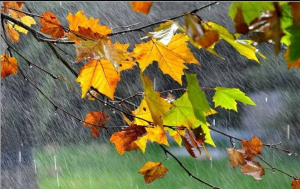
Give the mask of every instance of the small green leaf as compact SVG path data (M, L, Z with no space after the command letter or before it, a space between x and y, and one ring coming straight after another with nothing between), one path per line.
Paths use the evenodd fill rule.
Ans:
M248 97L243 92L236 88L232 88L216 87L215 90L216 91L215 94L213 98L213 102L215 102L215 107L220 106L226 109L232 109L236 111L237 113L237 104L236 100L237 100L244 103L244 104L255 105L256 107L256 104Z
M188 97L193 107L194 113L198 120L204 123L206 123L206 118L205 114L210 112L211 110L211 109L207 100L205 96L205 94L201 89L198 84L198 80L197 79L196 74L186 74L187 82L187 89Z
M287 31L287 28L291 26L293 23L293 19L291 11L291 8L289 4L286 3L281 5L282 11L282 17L280 19L280 24L281 28L285 34L286 35L281 38L281 42L287 44L285 45L289 46L291 42L290 39L291 34Z
M300 23L296 24L294 24L289 30L290 34L291 32L291 38L290 36L291 42L289 49L290 47L290 52L289 57L291 62L293 62L300 58L300 27Z

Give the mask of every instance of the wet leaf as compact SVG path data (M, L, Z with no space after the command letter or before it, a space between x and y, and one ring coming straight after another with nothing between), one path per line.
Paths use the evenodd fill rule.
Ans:
M239 7L237 7L237 12L234 19L235 26L236 32L244 34L247 34L249 31L248 26L245 22L242 12L242 9L239 5Z
M140 12L146 14L148 14L152 5L153 2L130 2L131 7L132 7L135 12Z
M240 150L238 150L234 148L227 148L227 151L230 157L230 161L233 167L233 168L237 168L236 167L245 165L246 163L244 155L244 154L245 153Z
M126 151L130 151L134 149L138 149L138 146L133 142L135 141L141 137L146 134L147 131L146 131L145 127L138 126L135 124L131 124L130 126L123 129L122 131L114 133L111 137L110 140L110 142L115 143L116 148L119 154L121 155Z
M5 26L6 33L7 33L12 42L18 42L19 40L19 33L13 28L12 24L8 23L6 23Z
M193 133L192 133L187 129L184 136L180 136L182 137L182 141L184 142L185 147L189 153L192 157L197 158L196 154L195 156L194 150L197 150L201 156L200 144L196 139L196 138Z
M21 11L22 11L23 6L24 2L3 2L4 8L5 13L9 13L11 16L12 17L18 20L24 16L25 16L25 14L21 12L18 12ZM8 8L12 8L15 9L20 11L17 11L16 11Z
M192 63L200 65L200 64L195 58L187 46L188 35L187 37L185 34L177 34L172 37L170 42L167 46L162 43L156 41L156 39L153 39L145 43L140 44L136 44L133 52L131 56L135 57L137 62L138 62L142 72L146 69L147 66L153 63L153 61L157 61L160 68L164 74L168 74L176 81L182 86L182 82L181 77L183 74L183 69L188 69L183 63Z
M193 107L194 113L197 119L202 122L205 123L206 123L206 114L212 111L211 110L211 109L206 98L205 94L201 89L198 84L198 80L197 79L196 74L186 74L187 84L187 90L188 98L190 101Z
M69 22L69 28L71 32L68 37L68 38L72 40L76 43L85 39L83 38L86 37L90 37L91 33L86 31L90 31L99 38L104 36L112 32L112 30L107 26L98 24L98 23L100 19L94 19L93 17L87 18L83 10L79 10L76 14L69 13L67 17L66 18ZM79 37L75 35L76 34L83 37ZM83 29L88 29L86 30Z
M242 166L241 172L244 174L253 176L255 180L262 180L261 176L265 174L265 172L264 167L257 162L253 161L246 161L246 165Z
M81 86L82 90L82 96L80 97L84 98L86 95L90 87L95 87L98 91L112 99L114 99L114 94L117 84L120 80L120 73L116 72L111 62L106 59L102 58L99 60L91 59L80 69L80 73L77 79L76 78L76 82L81 82L80 88Z
M289 30L290 34L291 32L291 38L290 36L291 42L291 43L289 47L289 56L290 62L293 62L299 59L300 59L300 27L300 23L296 24L294 24Z
M1 55L1 78L3 78L9 76L11 74L17 74L18 67L18 63L16 59L13 57L11 57L5 53Z
M299 179L294 179L291 184L293 189L300 189L300 183Z
M215 90L216 91L214 96L213 98L213 102L215 102L215 107L221 106L222 107L226 109L231 109L236 111L237 113L237 101L243 102L245 104L252 105L256 106L256 104L248 97L243 92L236 88L232 88L216 87Z
M109 120L109 115L107 115L103 112L105 111L100 111L102 112L89 112L86 117L84 121L83 125L86 126L90 127L92 134L95 137L93 138L97 138L98 137L101 130L106 124Z
M294 67L297 67L295 68L300 69L300 58L297 60L293 62L291 62L289 56L290 56L289 54L290 48L288 48L285 53L284 56L285 59L287 63L287 67L290 69Z
M48 11L48 12L43 13L39 19L39 23L40 22L42 26L41 25L40 31L51 36L52 39L55 39L63 37L65 33L64 30L63 26L61 24L58 20L56 16L52 12Z
M146 134L147 139L148 139L152 142L157 142L159 144L164 144L168 146L169 146L169 145L166 134L165 130L158 126L154 126L154 128L146 128L147 132L147 136Z
M261 149L263 144L260 139L259 139L255 136L252 137L254 138L250 141L241 140L243 141L241 141L242 147L245 152L247 156L247 159L252 159L261 154Z
M30 26L37 23L35 21L32 17L28 16L23 16L20 20L21 22L28 26ZM25 34L29 33L28 32L27 30L17 25L16 24L14 28L20 32L24 33Z
M193 41L197 43L202 47L206 49L207 48L211 46L215 43L219 41L219 35L217 31L213 30L206 30L206 29L202 27L200 19L194 15L189 13L185 13L185 22L186 32L187 34L192 40Z
M289 4L291 7L291 9L294 21L296 24L300 22L300 2L289 2Z

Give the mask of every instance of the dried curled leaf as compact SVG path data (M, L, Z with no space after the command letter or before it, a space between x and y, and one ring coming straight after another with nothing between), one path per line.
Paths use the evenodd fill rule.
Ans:
M16 59L13 57L8 56L5 52L4 54L1 55L1 78L3 78L9 76L11 74L16 74L17 72L18 67L18 63Z
M236 167L245 165L246 163L244 155L244 154L245 153L240 150L238 150L234 148L227 148L227 151L230 157L230 161L233 167L236 168Z
M105 111L100 111L102 112L89 112L86 117L83 125L86 126L90 127L92 134L95 137L93 138L97 138L98 137L100 132L102 128L109 120L109 115L107 115L103 112Z
M4 11L5 13L9 13L11 16L12 17L18 20L24 16L25 16L25 14L21 12L18 12L21 11L22 11L23 6L24 2L3 2L4 7ZM11 8L15 9L17 10L8 9ZM19 10L19 11L15 11L18 10Z
M153 2L130 2L131 7L132 7L135 12L140 12L146 14L148 14L152 5Z
M165 175L168 171L169 170L165 167L163 165L161 162L152 162L148 161L147 163L143 165L144 166L140 169L139 173L144 175L144 179L146 183L147 184L148 184L155 180L155 179L164 177Z
M254 138L250 141L241 140L243 141L241 141L242 147L245 152L247 156L247 159L252 159L256 157L256 156L261 154L261 149L263 144L260 139L259 139L255 136L252 137Z
M130 151L134 149L138 149L138 147L134 141L135 141L147 133L145 127L137 126L136 124L132 124L128 127L123 129L122 131L114 133L111 137L110 140L110 142L115 143L116 148L119 154L121 155L126 151Z
M192 157L197 158L197 157L194 152L195 149L196 151L196 148L201 156L200 144L196 139L196 138L193 133L192 133L187 129L184 136L181 136L185 146L187 150Z
M244 174L253 176L255 180L262 180L261 176L265 174L265 172L264 167L257 162L253 161L246 161L246 165L244 166L242 166L242 168L241 172Z
M298 179L294 179L291 184L293 189L300 189L300 180Z
M39 21L42 25L40 29L40 31L51 36L52 39L55 39L63 37L65 33L64 30L63 26L61 24L58 20L56 16L52 12L48 11L48 12L43 13L39 19Z

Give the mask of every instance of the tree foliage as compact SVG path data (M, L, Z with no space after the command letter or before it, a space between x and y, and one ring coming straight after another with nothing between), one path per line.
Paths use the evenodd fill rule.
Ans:
M185 147L189 154L195 158L204 151L210 159L209 152L205 149L206 144L216 146L210 134L211 131L219 132L230 139L240 141L243 149L237 149L232 142L232 148L227 149L233 168L241 166L241 173L253 176L255 180L261 180L265 172L264 166L252 159L256 158L267 164L272 170L276 170L293 178L291 185L293 189L298 189L300 185L297 177L289 174L272 166L261 157L263 146L290 153L273 145L265 144L255 136L249 141L235 137L212 128L208 122L206 117L217 113L213 108L220 107L237 111L237 101L250 105L257 105L244 92L236 88L228 88L216 86L215 88L204 87L199 84L196 74L186 74L187 64L202 65L196 58L188 45L190 44L199 49L203 48L208 52L222 58L213 48L221 40L227 41L241 55L260 63L257 57L268 58L256 50L255 44L266 42L274 46L274 53L278 55L281 49L279 44L283 43L289 47L285 53L288 68L296 67L300 69L300 15L300 3L294 2L289 3L253 2L233 2L228 13L235 25L236 33L232 33L220 24L210 21L205 21L195 13L209 6L213 6L216 2L173 18L142 27L114 33L110 27L100 24L99 20L85 15L84 10L80 10L75 14L70 13L64 18L59 18L50 11L37 15L25 10L23 2L4 2L1 11L2 26L4 30L1 36L8 46L7 53L1 54L1 78L18 73L35 88L58 110L90 127L92 135L97 138L102 130L112 127L107 125L110 116L103 111L91 111L84 120L63 109L52 101L25 73L18 65L18 61L13 55L12 50L19 55L18 51L12 45L29 32L38 40L49 44L51 48L55 50L55 44L73 45L77 55L74 63L84 63L78 73L60 57L61 60L77 78L76 82L80 83L82 93L81 98L98 101L109 107L112 111L120 113L128 125L120 131L112 134L110 141L115 144L116 149L120 155L128 151L140 149L144 154L148 140L160 144L164 152L172 156L185 170L189 175L201 182L213 188L218 188L205 182L190 173L184 166L164 145L169 146L167 132L179 146ZM121 99L114 94L121 77L122 71L133 69L135 66L140 70L140 79L144 90L127 98ZM182 87L174 90L183 91L182 95L177 98L171 94L172 88L162 92L156 91L150 78L144 75L144 72L155 60L163 74L168 75ZM144 175L145 183L150 183L156 179L164 177L169 170L162 164L166 159L159 162L148 162L140 169L139 173ZM118 41L114 43L110 40L119 33L142 32L144 36L140 44L123 44ZM141 12L147 15L151 10L152 2L131 2L130 4L135 12ZM132 109L130 99L140 95L142 99L138 107ZM208 90L214 92L213 98L209 100L203 90ZM159 24L152 32L144 32L144 28ZM181 25L173 20L184 16L185 25ZM30 26L37 24L37 20L40 26L40 31L35 30ZM62 19L68 20L69 25L60 24ZM134 49L130 53L128 49L129 45L134 45ZM183 82L183 76L186 81L186 87ZM214 106L210 107L210 102L214 102Z

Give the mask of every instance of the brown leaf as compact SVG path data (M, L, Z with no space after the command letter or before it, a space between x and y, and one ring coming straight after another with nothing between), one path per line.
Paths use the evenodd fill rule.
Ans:
M84 121L84 126L87 126L91 128L92 135L96 138L98 137L101 130L103 126L107 123L109 119L109 115L107 115L103 112L105 111L100 111L102 112L91 112L88 114L87 115Z
M9 76L11 74L16 74L17 72L18 67L18 63L16 59L14 57L10 57L5 53L1 55L1 78L3 78Z
M205 134L201 126L200 124L200 126L194 129L192 129L193 133L195 136L196 140L200 143L204 143L205 141Z
M139 173L144 175L144 179L146 183L147 184L148 184L155 180L155 179L164 177L168 170L167 168L163 166L161 162L152 162L148 161L147 163L143 165L144 166L140 169Z
M251 141L247 141L243 140L241 141L243 150L245 150L247 157L247 159L252 159L256 157L256 156L261 154L261 149L263 144L260 139L258 139L255 135Z
M206 30L206 29L202 27L200 19L194 15L189 13L185 13L185 22L186 32L191 39L195 42L196 42L204 48L207 48L211 46L215 43L219 41L219 35L217 31L213 30Z
M39 21L42 25L40 31L51 36L52 39L55 39L63 37L65 33L64 30L63 26L60 23L57 18L52 12L48 11L48 12L43 13L39 19Z
M291 5L291 9L293 16L293 18L295 23L299 23L300 21L300 2L289 2L290 7Z
M238 6L240 7L237 7L237 10L236 15L234 19L235 24L236 32L243 34L247 34L249 31L248 26L245 22L242 12L242 7Z
M288 69L290 69L294 67L297 67L295 68L300 69L300 59L297 60L293 62L290 61L289 54L290 48L288 48L285 53L284 55L285 61L286 59Z
M135 141L147 133L145 127L137 126L136 124L132 124L128 127L127 127L121 131L113 134L110 139L110 142L115 143L115 146L119 154L121 155L126 151L130 151L134 149L138 149L138 146L133 142Z
M300 189L300 183L299 179L294 179L291 184L293 189Z
M239 150L232 148L227 148L227 151L230 157L230 160L233 167L235 168L241 165L242 166L246 164L245 157L244 158L244 153L240 150Z
M141 12L145 14L148 14L152 5L153 2L130 2L131 7L132 7L135 12Z
M246 161L246 165L244 166L242 166L242 168L241 172L244 174L253 176L255 180L262 180L261 176L265 174L264 167L257 162L253 161Z
M199 153L200 154L201 154L201 150L200 149L199 144L196 139L196 138L193 133L192 133L187 129L184 136L181 135L182 141L183 141L186 148L188 152L189 152L192 157L197 158L194 152L195 149L197 149Z

